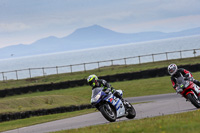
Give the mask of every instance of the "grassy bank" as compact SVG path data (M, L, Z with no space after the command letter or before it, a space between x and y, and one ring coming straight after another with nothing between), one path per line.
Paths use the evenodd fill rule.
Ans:
M3 82L2 80L0 83L0 89L6 89L16 87L26 86L30 85L45 84L49 83L54 82L54 83L59 82L71 80L82 79L86 79L88 76L89 75L94 73L99 76L111 75L115 74L131 72L135 72L145 70L157 68L167 67L170 63L175 63L178 65L195 64L200 63L200 57L196 57L192 58L180 59L164 61L150 63L146 63L133 65L127 65L113 66L100 68L100 71L99 69L87 71L85 72L79 72L62 74L46 76L44 77L39 77L30 79L16 80L10 80Z
M2 98L0 100L0 109L1 107L0 113L16 112L30 110L53 108L63 106L75 105L88 104L90 103L91 91L91 87L89 86L81 86L83 87L78 87L66 89L50 91L43 92L39 92L22 95L19 95ZM171 82L169 76L165 76L167 77L161 77L145 79L138 80L124 81L112 83L112 86L117 89L121 89L124 90L124 97L131 97L140 96L151 95L169 93L175 92L172 87ZM200 72L198 72L193 74L196 79L200 81Z
M88 127L70 130L61 131L55 132L53 133L106 133L155 133L176 133L174 132L181 133L199 133L200 127L199 125L200 121L200 111L198 110L196 111L195 111L183 113L171 115L162 116L150 118L147 118L139 120L134 120L119 122L112 123L94 126L90 126Z
M17 112L22 111L42 109L53 108L61 106L78 105L85 104L89 104L91 95L91 86L83 86L81 87L77 87L66 89L50 91L33 93L21 95L11 96L3 98L0 98L0 113ZM50 76L24 80L14 81L0 82L1 89L9 88L19 86L23 86L36 84L40 84L52 82L57 82L69 80L81 79L85 78L90 74L94 73L100 76L106 75L110 75L118 73L130 72L144 70L155 68L167 67L171 63L175 63L179 65L188 64L195 64L200 63L199 58L185 59L152 63L140 64L141 65L120 66L106 67L101 69L100 71L96 70L86 72L82 72L70 74L64 74L54 75ZM114 88L124 90L124 97L129 97L150 95L161 94L175 92L172 87L171 82L169 76L164 76L166 77L161 77L145 79L117 82L111 83ZM0 131L22 127L35 124L41 123L58 119L66 118L65 116L72 113L69 117L77 115L84 114L88 112L93 112L93 109L88 111L84 111L58 114L45 116L36 117L32 117L27 119L16 120L8 122L4 122L0 123ZM195 79L200 80L200 72L195 72L197 73L193 73Z
M86 110L72 112L62 113L50 115L41 116L35 117L31 117L29 118L16 120L4 122L0 123L0 132L9 130L23 127L28 126L29 126L42 123L56 120L72 117L76 116L90 113L95 112L95 109L84 109Z
M0 113L12 112L16 112L30 110L34 110L44 108L42 109L49 108L53 108L61 106L78 105L84 104L88 104L90 103L91 91L91 87L89 86L85 86L81 87L77 87L68 89L49 91L43 92L39 92L22 95L18 95L9 97L1 98L0 101L0 109L1 107ZM161 77L157 78L154 78L137 80L118 82L112 83L112 86L117 89L123 89L124 91L124 97L128 97L141 96L147 95L160 94L173 92L175 91L171 88L171 84L169 78L169 77Z

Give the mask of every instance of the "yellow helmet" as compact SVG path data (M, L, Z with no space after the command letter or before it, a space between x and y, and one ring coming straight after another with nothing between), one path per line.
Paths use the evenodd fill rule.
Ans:
M95 74L91 74L93 75L90 75L87 79L88 84L93 87L95 86L95 80L98 80L98 78Z

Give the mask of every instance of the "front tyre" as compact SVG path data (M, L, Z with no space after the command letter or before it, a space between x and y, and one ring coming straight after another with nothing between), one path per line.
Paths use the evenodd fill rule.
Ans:
M112 122L116 121L116 115L114 111L110 106L109 104L103 104L102 107L101 105L99 109L102 114L108 121Z
M136 112L133 106L128 102L126 102L128 105L128 109L127 107L128 116L127 114L126 118L131 119L135 118L136 114Z
M187 95L187 97L190 101L196 108L200 108L200 103L199 99L194 96L194 95L190 93L190 94Z

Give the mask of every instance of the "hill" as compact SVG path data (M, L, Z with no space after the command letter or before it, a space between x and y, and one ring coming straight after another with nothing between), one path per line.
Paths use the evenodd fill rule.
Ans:
M170 38L187 36L196 35L200 35L200 27L198 28L190 29L178 32L166 33L154 31L150 32L131 33L129 34L125 33L121 33L113 31L97 25L93 25L88 27L82 28L76 30L71 34L65 37L61 38L59 38L52 36L45 38L43 38L33 43L28 45L22 44L14 45L6 47L0 49L0 57L1 59L6 58L17 57L34 55L51 53L68 51L73 50L84 49L98 47L121 44L138 42L154 40L157 40Z

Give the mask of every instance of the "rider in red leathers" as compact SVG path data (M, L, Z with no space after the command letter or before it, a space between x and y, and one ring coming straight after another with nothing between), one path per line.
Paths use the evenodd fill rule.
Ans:
M194 79L191 73L187 70L182 68L178 68L176 64L170 64L168 67L168 72L171 76L171 81L174 89L178 92L181 90L177 90L177 86L176 82L177 83L176 79L181 76L186 77L188 77L190 80L191 81L197 85L200 86L200 82Z

